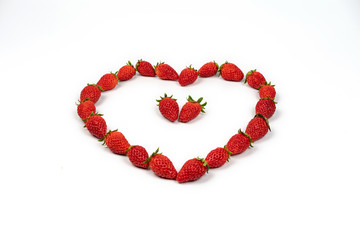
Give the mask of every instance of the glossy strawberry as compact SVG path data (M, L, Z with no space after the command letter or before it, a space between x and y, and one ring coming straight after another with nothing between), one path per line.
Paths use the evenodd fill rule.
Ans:
M197 70L191 67L191 65L182 70L179 76L179 83L181 86L185 86L193 83L197 80L198 76Z
M101 139L98 141L104 141L104 143L112 152L117 154L126 155L127 153L128 148L129 150L130 145L124 135L120 132L117 131L119 130L113 130L115 131L111 131L107 132L105 136Z
M159 103L158 104L160 112L164 117L173 122L177 120L179 116L179 106L176 99L172 98L172 95L168 97L166 93L165 92L164 97L159 97L162 99L158 100L155 100Z
M168 179L176 179L177 173L177 172L174 166L168 157L167 157L161 154L163 153L159 153L158 154L159 150L158 148L144 163L149 163L150 168L157 176Z
M256 69L254 70L249 71L246 75L245 84L246 82L253 88L258 89L263 85L264 85L266 81L264 76L259 72Z
M119 81L125 81L130 79L136 74L136 70L129 60L128 63L119 69L118 74L117 72L117 77Z
M202 112L205 113L205 111L204 110L207 103L208 102L201 104L201 102L203 99L202 97L195 101L190 95L187 100L189 101L182 107L182 108L180 112L179 121L184 123L189 121L193 119L199 115L201 111Z
M259 92L260 99L261 98L266 98L275 99L276 94L275 85L271 85L271 82L267 83L264 84L264 85L260 87Z
M243 79L244 75L243 73L235 64L226 62L220 66L220 74L223 79L231 81L240 81Z
M140 168L148 169L149 165L149 163L144 163L149 157L149 156L145 148L141 146L137 145L133 146L130 146L127 150L127 155L132 164Z
M260 99L257 103L255 108L256 112L264 116L268 119L273 115L276 109L276 102L273 100L269 98L264 98L266 99Z
M83 120L85 122L85 126L92 135L100 139L103 138L106 133L107 129L107 125L101 114L94 114L92 113L88 118Z
M209 77L213 76L217 73L219 68L218 64L214 61L213 62L209 62L203 65L198 71L199 76L202 77Z
M136 68L136 70L141 74L139 75L152 77L156 76L154 67L148 62L141 59L137 61Z
M249 135L253 141L255 141L265 136L269 129L271 131L267 118L260 114L256 114L254 118L249 122L245 131L245 133Z
M97 83L97 85L101 87L103 90L104 91L110 90L116 87L118 80L116 74L112 73L108 73L108 74L103 75Z
M161 79L166 80L178 80L179 76L177 72L169 65L162 62L158 63L157 64L155 67L155 72L157 76Z
M228 161L231 154L231 152L227 150L226 146L224 147L219 147L209 152L205 159L205 160L208 164L209 168L216 168L221 166L225 164L226 161Z
M226 147L231 153L231 155L234 155L239 154L243 152L248 148L253 146L251 144L253 141L249 135L243 132L239 129L238 133L232 136L229 140L226 145Z
M101 87L97 85L93 84L89 84L81 91L80 96L80 102L85 101L83 100L88 99L94 103L96 103L99 99L101 95L102 90L103 91Z
M198 158L187 160L184 164L177 175L176 180L180 183L188 182L190 181L194 181L200 178L207 172L209 168L208 164L204 159Z
M96 113L96 108L93 102L87 99L85 99L85 100L79 103L77 107L77 112L79 116L81 119L85 119L89 117L91 114L92 113Z

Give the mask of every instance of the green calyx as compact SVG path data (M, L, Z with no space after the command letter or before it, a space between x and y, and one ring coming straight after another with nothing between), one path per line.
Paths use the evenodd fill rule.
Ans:
M162 154L163 153L159 153L159 148L157 148L157 150L151 154L147 160L143 162L144 164L149 163L154 156Z
M85 123L86 123L89 118L96 115L99 116L103 116L103 114L100 114L96 112L97 113L91 112L91 114L89 115L90 116L84 119L81 120ZM86 127L86 125L83 126Z
M159 65L164 64L166 63L164 62L160 62L162 61L158 62L156 63L158 64L154 65L154 69L156 69Z
M244 132L240 129L238 130L238 134L242 134L247 137L249 138L250 142L250 147L253 147L252 143L254 143L254 142L249 134L248 134Z
M229 162L230 156L232 153L232 152L228 150L227 146L225 144L224 148L225 150L228 154L227 162L228 160Z
M201 158L197 157L196 159L202 162L204 164L202 164L205 168L206 166L207 172L208 174L209 169L210 169L208 164L204 158Z
M257 71L257 69L253 69L255 70L250 70L246 75L246 79L245 77L244 85L247 81L247 79L252 73Z
M267 82L264 83L266 84L260 85L259 89L264 86L268 86L275 87L275 85L272 85L270 81L269 83Z
M278 103L273 99L275 98L271 98L268 96L265 97L267 98L260 98L260 100L268 100L266 99L270 100L276 104Z
M100 142L103 142L102 145L105 145L105 139L109 134L113 132L117 132L119 130L117 129L113 130L110 130L105 134L103 138L97 140Z
M138 71L138 67L140 63L140 62L144 61L141 59L139 60L138 60L135 66L136 71Z
M270 132L271 130L268 119L266 117L259 113L258 113L254 116L254 118L259 117L260 117L264 119L269 130Z
M193 70L197 72L197 69L193 68L192 65L191 63L188 67L185 68Z
M199 103L201 107L201 112L205 113L205 110L204 112L205 107L207 104L207 102L206 102L202 104L201 103L202 99L203 101L203 97L201 97L196 101L189 95L187 99L188 102L197 103Z
M101 92L104 92L103 88L96 84L89 84L89 83L86 85L90 86L94 86L98 87Z
M172 99L176 101L178 100L174 98L173 99L173 95L169 96L165 93L163 97L161 96L160 95L160 100L156 100L158 103L161 102L163 99L168 98ZM156 104L158 105L160 104Z
M230 62L226 61L224 61L226 62L221 65L220 66L218 72L222 73L221 72L221 71L224 65Z

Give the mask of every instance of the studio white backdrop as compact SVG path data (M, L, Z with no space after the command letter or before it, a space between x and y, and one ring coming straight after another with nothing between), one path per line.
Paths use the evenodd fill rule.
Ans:
M142 1L0 1L0 60L1 98L0 223L0 239L7 239L278 239L359 239L360 211L359 115L360 35L359 1L186 1ZM212 170L198 181L184 184L158 178L152 172L133 167L126 157L113 154L86 131L76 112L76 103L86 83L96 83L103 74L116 71L129 60L135 64L139 58L154 63L164 61L179 71L191 64L198 69L206 62L215 60L220 64L227 61L237 64L245 73L255 68L277 87L277 111L270 121L271 131L243 154L233 157L221 168ZM132 144L141 144L150 154L157 148L172 160L177 170L190 158L205 157L210 150L224 145L239 128L244 129L254 114L254 108L258 98L257 92L246 84L225 81L218 77L200 80L184 88L176 82L138 76L119 84L114 90L103 93L96 110L103 114L109 129L119 129ZM188 95L207 101L206 112L188 124L169 122L160 115L155 100L165 93L173 94L182 107Z

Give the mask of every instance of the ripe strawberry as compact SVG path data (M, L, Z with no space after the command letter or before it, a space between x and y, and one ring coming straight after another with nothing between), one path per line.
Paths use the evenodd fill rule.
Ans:
M266 99L260 99L257 103L255 108L256 112L264 116L268 119L273 115L276 109L276 102L273 100L269 98L264 98Z
M266 98L275 99L276 94L275 85L271 85L271 82L267 83L267 82L262 86L261 86L259 90L259 94L260 98Z
M235 64L226 62L220 66L220 75L221 75L223 79L231 81L240 81L243 79L244 75L243 73Z
M97 85L101 87L103 90L104 91L110 90L116 87L118 80L116 74L112 73L108 73L108 74L103 75L97 83Z
M154 67L148 62L141 59L137 62L136 66L136 70L143 76L145 76L154 77L156 75L155 72Z
M148 169L149 165L149 163L144 163L149 157L149 156L145 148L141 146L137 145L133 146L130 146L127 150L127 154L129 159L134 166L141 168Z
M92 113L89 117L83 120L85 122L85 126L92 135L100 139L103 138L106 133L107 129L107 126L105 120L103 119L101 114Z
M157 76L161 79L166 80L177 80L179 77L178 73L169 65L164 63L165 62L159 62L161 63L157 63L157 64L155 67L155 72Z
M164 97L159 97L162 99L158 100L155 100L160 103L158 104L160 112L164 117L173 122L178 119L179 113L179 106L176 99L172 98L172 94L169 98L165 92Z
M205 159L205 160L208 164L209 168L216 168L221 166L225 164L226 161L228 161L231 154L231 152L226 147L222 147L224 148L219 147L209 152Z
M184 164L177 175L176 180L180 183L182 183L196 180L200 178L207 172L209 168L208 164L204 159L198 158L187 160Z
M117 76L119 81L125 81L130 79L136 74L136 70L129 60L128 63L119 69Z
M245 133L249 135L253 141L255 141L265 136L269 129L271 131L267 118L260 114L256 114L254 118L249 122L245 131Z
M116 129L117 130L107 132L102 139L98 140L105 142L102 144L106 144L109 149L114 153L124 155L128 154L127 153L128 148L129 150L130 145L124 135Z
M187 100L189 101L181 108L180 114L179 121L184 123L189 121L193 119L201 113L199 112L201 112L205 113L204 109L207 103L201 104L201 102L203 99L202 97L195 101L190 95Z
M238 133L232 136L229 140L226 145L226 148L232 153L229 155L234 155L239 154L243 152L248 148L253 146L251 144L253 141L249 135L241 131L241 129L239 129Z
M248 84L252 87L256 89L258 89L262 86L260 85L264 85L266 81L264 76L259 72L255 70L254 70L249 71L246 75L246 78L244 83L248 82Z
M78 104L77 108L77 112L79 116L81 119L85 119L89 117L91 114L92 113L94 114L96 112L96 108L93 102L87 99L84 100Z
M175 168L169 158L163 155L161 154L163 153L157 153L159 152L159 148L143 163L149 163L150 168L157 176L168 179L176 179L177 173L176 169Z
M83 100L88 99L94 103L96 103L99 99L103 90L101 87L95 84L89 84L81 91L80 96L80 102L85 101Z
M203 65L198 71L199 76L202 77L209 77L213 76L217 73L219 68L218 64L214 61L213 62L209 62Z
M197 70L191 67L191 65L182 70L179 76L179 80L178 80L180 85L183 86L185 86L194 83L198 77L198 75Z

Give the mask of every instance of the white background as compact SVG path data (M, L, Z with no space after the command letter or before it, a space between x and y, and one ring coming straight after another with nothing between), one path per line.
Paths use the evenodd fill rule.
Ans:
M270 239L360 239L360 161L359 147L360 5L359 1L202 1L100 1L0 1L1 150L0 171L0 239ZM215 60L220 64L227 60L238 65L245 72L257 68L277 89L277 111L270 121L272 131L243 154L232 158L222 168L213 170L196 182L182 184L156 177L152 172L133 167L126 157L113 154L88 133L76 113L76 104L81 90L88 83L96 83L103 74L117 70L129 60L134 63L141 58L150 62L165 61L179 71L191 64L196 68L209 61ZM204 157L210 150L223 145L240 128L244 129L254 114L254 107L258 98L257 91L242 83L227 82L219 78L200 79L191 86L182 87L176 82L136 76L132 80L121 83L114 90L104 93L96 105L99 112L103 113L109 129L118 129L123 132L131 144L141 144L151 153L157 148L172 160L178 171L186 160L197 156ZM189 94L196 98L203 97L208 103L205 114L187 124L169 122L158 113L155 100L165 93L174 94L181 107Z

